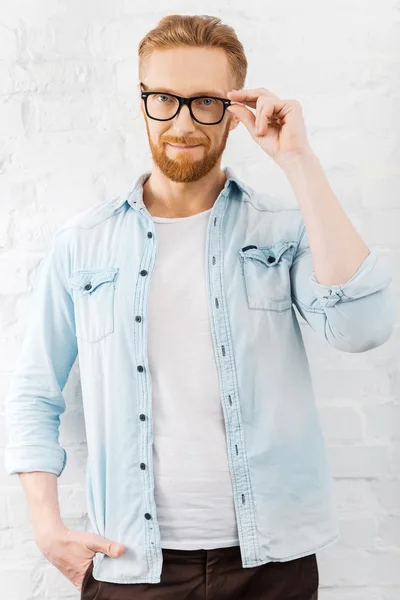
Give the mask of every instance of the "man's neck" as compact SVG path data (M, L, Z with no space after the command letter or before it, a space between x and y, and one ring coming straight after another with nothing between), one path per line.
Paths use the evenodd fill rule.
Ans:
M215 174L211 172L199 180L188 183L179 183L172 181L166 177L157 169L153 169L151 176L147 179L143 186L143 201L149 213L153 216L157 216L165 218L177 218L191 216L212 208L217 198L224 187L226 182L226 177L224 172L220 170Z

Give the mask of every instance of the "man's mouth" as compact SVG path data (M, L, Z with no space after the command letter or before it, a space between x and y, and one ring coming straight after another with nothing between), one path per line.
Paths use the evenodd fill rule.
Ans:
M175 144L167 143L171 146L178 149L189 149L197 147L201 145L202 144L192 145L187 145Z

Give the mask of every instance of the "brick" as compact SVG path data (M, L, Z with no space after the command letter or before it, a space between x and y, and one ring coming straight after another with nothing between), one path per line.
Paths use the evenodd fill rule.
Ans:
M390 440L395 441L399 438L400 424L400 405L385 405L381 406L364 407L363 412L365 416L365 424L366 438L369 443L375 443L373 442L384 443L390 441Z
M355 444L362 441L363 437L363 424L362 411L358 408L342 406L323 406L320 411L320 418L326 440L328 444L341 444L345 445L350 444Z
M332 471L334 477L343 478L378 478L383 475L390 474L391 462L391 448L384 446L349 446L345 447L337 446L329 448L329 454Z

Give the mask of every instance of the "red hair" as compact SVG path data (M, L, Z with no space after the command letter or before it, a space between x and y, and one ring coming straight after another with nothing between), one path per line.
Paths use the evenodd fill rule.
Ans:
M238 39L234 29L230 26L223 24L218 17L206 15L184 15L174 14L163 17L156 26L143 37L138 46L139 66L139 77L141 81L146 60L151 54L153 50L174 48L184 46L222 48L226 53L233 77L235 89L243 89L247 72L247 61L242 43Z

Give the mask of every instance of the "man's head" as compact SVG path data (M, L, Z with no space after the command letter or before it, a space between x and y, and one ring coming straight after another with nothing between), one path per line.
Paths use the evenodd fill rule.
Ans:
M220 24L220 18L206 16L170 15L162 19L139 43L139 78L143 85L142 90L138 84L138 91L170 92L182 97L205 96L216 96L224 99L229 90L243 88L247 70L247 62L242 45L231 27ZM144 100L141 100L141 111L144 117L153 160L166 177L177 182L191 182L202 178L215 167L219 167L229 133L240 123L239 119L227 110L221 122L214 125L198 123L191 117L188 106L183 105L177 115L170 120L160 121L149 118L145 111ZM169 144L199 144L196 148L183 151ZM166 102L169 98L160 95L152 101ZM204 101L205 106L211 102Z

